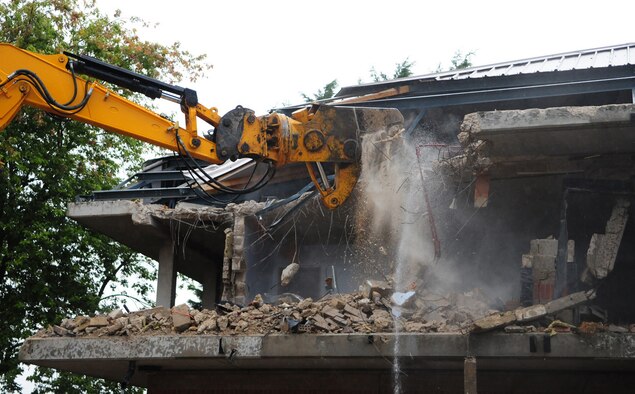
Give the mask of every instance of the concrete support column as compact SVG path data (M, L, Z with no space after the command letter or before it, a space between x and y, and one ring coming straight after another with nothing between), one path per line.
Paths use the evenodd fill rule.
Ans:
M176 285L176 256L172 242L166 242L161 247L159 253L159 267L156 294L156 305L170 308L174 306Z
M203 289L202 298L202 304L203 308L209 309L213 309L215 305L216 299L217 276L213 264L209 264L211 265L205 270L203 279L202 284Z
M477 394L477 372L476 359L473 357L466 357L464 361L464 394Z

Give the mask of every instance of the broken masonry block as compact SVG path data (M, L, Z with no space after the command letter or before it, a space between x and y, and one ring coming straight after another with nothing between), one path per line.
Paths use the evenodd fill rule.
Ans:
M605 229L605 234L593 234L589 246L587 253L587 269L583 280L588 283L592 282L589 273L597 279L604 279L613 269L618 252L629 215L630 202L625 199L621 198L616 201L610 217L607 222Z
M100 316L91 317L87 327L104 327L110 325L106 316L100 315Z
M257 294L253 299L251 303L249 304L257 308L259 308L265 303L261 294Z
M473 325L475 330L480 331L484 331L491 330L503 326L508 325L516 321L516 315L512 310L507 312L497 313L474 321Z
M355 308L348 304L345 304L344 308L343 309L344 313L349 314L347 315L353 316L357 318L362 319L364 318L363 312L356 308Z
M304 299L297 304L297 308L301 310L303 310L311 308L313 304L313 299L309 297Z
M339 318L344 318L344 317L339 311L339 310L327 305L325 306L324 306L321 312L325 315L332 318L338 317Z
M524 322L534 320L543 317L548 313L544 305L540 304L523 308L517 309L514 312L516 317L516 321L520 322Z
M557 253L558 244L558 240L550 236L549 238L541 239L534 239L530 241L530 254L535 256L539 255L550 256L556 257Z
M53 327L53 331L55 335L60 336L66 336L70 334L71 333L69 330L57 325L54 325Z
M331 331L332 327L329 324L323 317L319 315L316 315L311 317L315 326L323 330L327 331Z
M175 331L180 332L184 331L190 327L192 323L192 320L189 312L189 308L186 304L182 304L172 308L171 311L172 323Z
M338 298L334 298L329 301L329 305L333 308L340 310L344 309L345 303L342 299Z
M339 324L343 326L347 326L349 324L348 320L342 317L336 316L332 317L332 319Z
M120 309L116 309L107 314L108 319L113 320L115 320L123 316L124 314L124 312Z

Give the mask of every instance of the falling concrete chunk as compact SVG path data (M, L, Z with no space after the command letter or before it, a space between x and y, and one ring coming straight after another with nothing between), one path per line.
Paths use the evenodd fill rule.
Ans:
M300 268L299 264L295 263L291 263L284 269L281 275L281 285L284 287L288 286L291 281L295 275L296 275Z
M385 297L389 297L392 291L392 288L387 282L378 280L372 280L370 279L365 281L361 288L362 291L365 296L370 299L374 299L373 293L377 293L381 296Z
M171 313L173 325L175 331L180 332L184 331L191 326L192 322L189 311L189 307L185 304L181 304L172 308Z
M395 292L391 297L391 301L392 301L394 305L400 306L404 306L409 303L412 303L414 300L415 291L409 291L407 292Z

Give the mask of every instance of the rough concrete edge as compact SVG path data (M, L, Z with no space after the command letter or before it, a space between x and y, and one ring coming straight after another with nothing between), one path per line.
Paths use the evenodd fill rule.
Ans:
M197 358L224 357L232 351L236 357L248 358L261 357L263 336L245 336L241 337L221 336L192 336L162 335L158 336L82 338L63 337L45 338L28 338L19 350L19 360L23 362L50 360L66 360L99 359L109 360L130 359L176 358Z
M33 364L56 361L91 360L96 361L223 358L230 357L237 359L298 358L338 358L375 357L382 358L394 356L394 344L397 336L401 339L398 356L435 358L440 357L464 357L468 352L478 357L546 357L606 357L620 359L635 359L635 333L600 333L592 335L581 335L573 333L559 333L551 340L559 344L551 352L543 354L533 354L526 351L528 338L543 333L523 333L511 334L498 332L475 335L456 333L415 333L399 334L389 333L367 334L294 335L250 336L147 336L136 338L29 338L20 349L19 357L20 361Z
M460 128L462 132L473 136L490 132L495 132L507 130L553 128L579 127L583 125L632 124L631 115L635 110L635 104L611 104L602 106L568 107L555 107L540 109L536 108L519 110L485 111L466 114ZM463 135L461 139L465 139L468 135Z

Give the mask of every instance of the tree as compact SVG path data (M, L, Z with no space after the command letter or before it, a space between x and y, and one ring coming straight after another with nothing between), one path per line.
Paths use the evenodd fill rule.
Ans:
M474 51L470 51L464 54L463 54L461 50L457 50L454 54L451 60L451 66L447 70L443 70L442 66L443 65L439 64L436 71L437 73L445 71L450 71L463 69L471 67L473 65L470 58L476 53Z
M0 135L0 162L5 163L0 172L0 309L3 313L0 325L0 386L9 391L20 391L15 379L22 371L17 359L17 351L23 340L39 328L58 322L62 317L90 313L109 305L100 301L106 291L116 284L134 286L141 295L148 291L147 286L126 282L128 277L150 278L155 274L141 256L103 236L90 232L65 217L66 204L81 193L110 188L117 184L117 173L120 165L129 170L138 167L145 145L139 141L106 133L97 128L49 116L41 111L26 108ZM134 21L123 20L118 13L112 19L100 13L93 1L65 0L14 0L0 3L0 40L39 53L58 53L63 50L90 55L125 68L155 77L179 80L186 74L193 81L208 69L203 56L195 56L181 48L179 43L164 45L143 40L137 34ZM42 369L32 378L39 392L117 392L116 385L93 379L68 375Z
M415 64L407 58L405 60L395 65L395 69L391 78L386 74L382 72L377 72L373 66L370 71L371 79L375 82L385 81L387 80L407 77L412 75L411 67ZM325 85L323 89L319 89L312 97L304 93L300 93L305 102L313 102L334 97L338 85L337 78ZM362 83L361 79L357 82Z
M388 75L382 72L377 72L374 66L370 69L371 79L375 82L385 81L393 79L403 78L408 77L412 75L412 66L414 66L414 62L409 61L409 58L406 59L400 63L396 63L392 78L389 78Z
M470 57L474 55L473 51L467 52L469 53L464 54L459 50L457 50L454 55L451 61L452 66L450 70L458 70L468 68L472 66L472 63Z
M301 94L305 102L312 102L331 98L335 95L335 91L338 87L338 83L336 79L326 84L323 89L318 89L317 93L313 94L313 98L301 92Z

